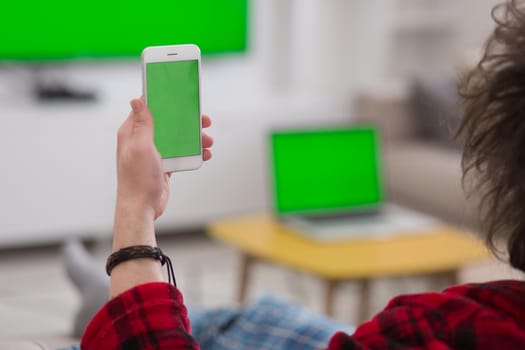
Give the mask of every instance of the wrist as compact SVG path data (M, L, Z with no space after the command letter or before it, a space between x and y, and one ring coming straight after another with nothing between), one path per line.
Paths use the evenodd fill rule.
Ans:
M148 258L136 259L123 262L115 267L112 272L110 279L110 298L114 298L123 292L131 288L145 283L156 282L165 282L161 264L158 260L155 260Z
M154 228L155 215L153 209L146 206L137 205L136 202L130 201L117 200L115 215L113 242L113 251L126 247L134 245L147 245L156 246L156 240Z

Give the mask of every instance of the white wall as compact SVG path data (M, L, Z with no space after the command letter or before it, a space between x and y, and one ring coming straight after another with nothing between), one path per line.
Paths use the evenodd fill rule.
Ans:
M462 14L461 19L461 41L465 47L474 49L482 46L490 33L494 29L494 24L492 20L490 20L490 12L494 6L502 2L501 0L465 0L461 1L457 1L458 11Z
M402 79L418 76L437 77L456 75L458 68L464 68L465 59L472 59L473 51L478 53L486 38L494 27L490 15L492 7L500 1L493 0L442 0L438 1L430 0L395 0L396 5L392 17L390 36L390 53L386 56L391 58L388 69L390 78Z

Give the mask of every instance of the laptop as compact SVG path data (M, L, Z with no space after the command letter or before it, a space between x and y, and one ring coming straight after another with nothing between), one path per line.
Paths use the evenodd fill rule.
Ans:
M315 239L324 240L365 237L384 237L396 232L412 232L432 223L434 219L410 210L386 204L384 190L379 135L375 128L364 126L338 127L273 131L269 138L269 164L274 212L282 222Z

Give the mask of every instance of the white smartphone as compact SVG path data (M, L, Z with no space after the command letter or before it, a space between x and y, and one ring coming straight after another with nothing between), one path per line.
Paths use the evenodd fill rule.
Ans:
M149 46L142 51L143 96L152 114L154 121L154 141L162 159L164 172L170 172L198 169L202 164L200 86L201 61L200 50L196 45Z

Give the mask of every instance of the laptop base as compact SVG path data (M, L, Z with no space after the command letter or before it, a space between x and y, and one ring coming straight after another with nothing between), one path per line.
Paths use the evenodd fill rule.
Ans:
M428 228L434 226L439 222L436 218L405 208L395 205L390 204L383 207L381 211L370 213L347 213L346 217L338 213L334 218L326 217L319 220L320 216L312 220L311 216L304 217L298 216L281 218L282 222L300 234L316 240L325 241L372 238L383 239L393 235L406 234L419 234L429 231Z

